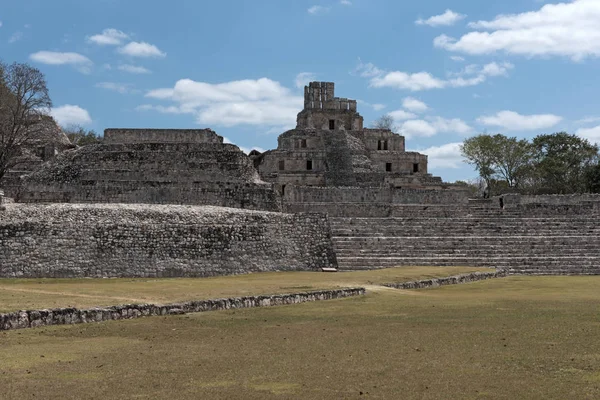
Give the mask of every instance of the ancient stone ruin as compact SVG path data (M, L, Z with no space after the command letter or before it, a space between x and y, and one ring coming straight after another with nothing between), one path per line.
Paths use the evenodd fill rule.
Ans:
M547 274L599 274L600 195L559 196L530 196L508 195L491 199L470 199L464 187L446 183L428 173L427 155L405 151L405 138L389 130L364 128L355 100L335 97L333 83L313 82L305 88L305 105L298 115L296 128L279 135L277 149L245 155L237 146L223 143L223 138L211 130L132 129L106 129L103 144L52 151L52 156L25 176L1 182L15 201L4 201L0 209L0 277L106 277L203 276L266 271L338 269L367 269L409 265L491 266L508 273Z

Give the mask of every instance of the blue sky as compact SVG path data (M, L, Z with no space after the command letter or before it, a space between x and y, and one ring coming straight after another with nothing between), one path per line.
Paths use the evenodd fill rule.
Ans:
M379 0L222 0L218 1L98 0L0 0L0 57L5 62L27 62L39 68L46 75L54 105L53 113L62 125L77 124L100 132L111 127L187 128L211 128L246 150L251 148L270 149L276 147L277 135L295 125L295 117L302 107L303 85L310 80L335 81L337 96L356 99L367 126L387 112L395 118L397 131L407 137L407 148L429 154L430 171L448 181L475 178L475 172L461 161L457 145L467 137L486 131L524 138L565 130L600 143L600 110L599 106L600 0L552 2L533 0L425 0L417 1Z

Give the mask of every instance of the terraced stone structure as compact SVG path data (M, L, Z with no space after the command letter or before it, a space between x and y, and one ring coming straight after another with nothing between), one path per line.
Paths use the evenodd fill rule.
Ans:
M512 273L537 275L546 274L600 274L600 195L566 196L528 196L510 195L489 200L473 200L466 206L441 205L435 206L409 205L404 216L387 218L359 217L343 217L331 218L333 241L339 268L353 270L415 265L440 266L470 266L493 267Z
M30 175L25 179L17 198L18 202L121 203L179 204L208 205L274 211L281 210L279 197L270 184L262 181L247 156L235 145L223 143L223 138L210 130L128 129L106 129L102 144L87 146L60 154L56 159Z
M389 215L393 204L467 202L467 193L460 187L442 182L441 178L429 175L427 156L416 152L407 152L404 137L387 129L368 129L363 126L363 118L357 111L357 101L335 96L333 82L311 82L304 90L304 109L297 115L297 127L279 135L277 149L262 153L254 152L251 157L263 180L274 183L283 196L285 210L290 212L315 211L334 213L335 205L340 205L340 197L344 198L346 212L356 207L373 209L373 213Z

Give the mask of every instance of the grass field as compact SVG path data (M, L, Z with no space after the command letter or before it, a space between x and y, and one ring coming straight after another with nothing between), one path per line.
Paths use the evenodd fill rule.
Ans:
M440 277L475 271L490 271L489 268L455 267L413 267L411 268L395 268L372 271L361 271L337 273L305 272L266 273L196 279L183 278L179 279L0 279L0 312L4 312L20 310L74 306L82 308L87 307L135 303L166 303L191 300L250 295L287 293L321 289L407 281Z
M269 308L236 310L102 323L0 332L0 399L90 399L94 398L207 399L285 399L289 398L336 399L600 399L600 277L515 277L416 291L381 288L362 297ZM386 276L372 277L366 272L363 278L373 282ZM295 286L312 286L308 278ZM400 271L378 272L392 275Z

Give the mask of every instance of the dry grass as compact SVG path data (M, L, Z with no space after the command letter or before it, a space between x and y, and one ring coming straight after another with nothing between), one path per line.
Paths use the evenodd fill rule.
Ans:
M280 307L229 311L15 331L0 333L0 396L4 399L43 398L47 399L138 398L167 399L283 399L291 398L342 399L596 399L600 397L600 277L512 277L476 283L410 292L391 290L373 292L363 297Z
M134 303L165 303L201 299L250 295L285 293L319 289L404 281L423 278L448 276L455 274L487 269L467 267L412 267L408 268L395 268L373 271L342 272L338 273L303 272L267 273L197 279L186 278L178 279L0 279L0 312L20 310L74 306L79 307L87 307Z

